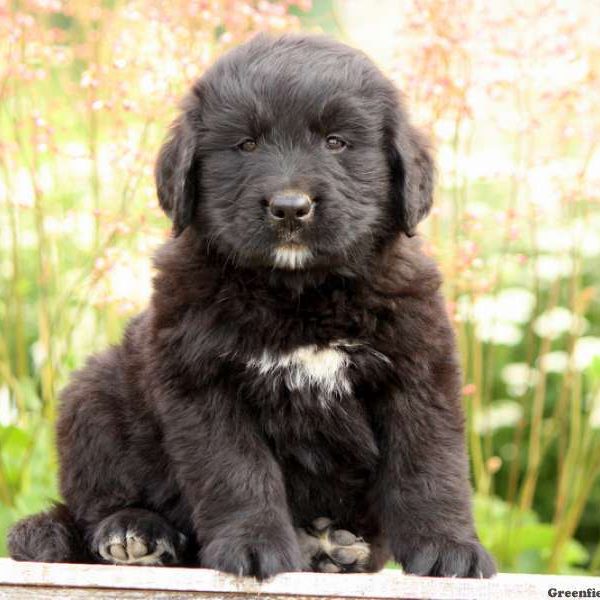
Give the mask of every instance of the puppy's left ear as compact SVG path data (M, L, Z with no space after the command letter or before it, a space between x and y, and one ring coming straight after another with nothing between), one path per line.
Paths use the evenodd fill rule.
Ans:
M155 180L159 202L162 208L171 219L173 224L173 232L176 237L192 222L198 201L199 189L198 183L199 173L199 163L196 150L196 139L188 119L188 115L184 112L172 124L170 132L159 153L155 166Z
M419 131L409 124L404 114L397 114L393 133L388 143L388 154L392 180L392 193L394 205L399 208L399 220L402 231L409 236L415 235L417 225L429 212L432 205L435 174L434 164L429 146L426 139Z

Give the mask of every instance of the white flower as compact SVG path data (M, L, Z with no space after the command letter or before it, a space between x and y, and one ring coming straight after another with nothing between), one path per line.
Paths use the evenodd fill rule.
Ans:
M521 330L513 324L500 321L492 321L479 323L476 328L476 334L481 341L510 346L518 345L522 339L523 335Z
M506 288L495 296L485 295L478 297L473 304L468 297L464 296L458 299L458 315L462 320L474 322L476 326L476 334L483 341L506 345L516 345L521 341L523 334L517 325L528 322L535 305L535 295L524 288Z
M563 351L553 351L540 356L539 362L544 371L550 373L550 372L557 373L563 373L568 369L569 357L567 353Z
M42 343L42 342L38 340L31 345L30 350L32 360L34 365L36 369L40 369L46 361L48 357L47 354L46 349Z
M591 365L594 359L600 359L600 338L588 336L579 338L575 343L573 355L575 367L580 370L584 370Z
M5 427L16 423L18 416L17 408L11 400L8 386L2 386L0 389L0 425Z
M128 259L123 259L108 272L107 277L111 297L115 300L126 300L141 305L146 303L151 294L152 271L150 262L145 259L136 260L131 257Z
M571 236L565 229L547 227L549 228L538 229L536 236L536 245L537 249L543 252L554 253L565 253L571 250L572 247Z
M507 399L494 402L487 407L481 412L475 416L474 423L475 430L480 434L484 434L503 427L511 427L516 425L522 417L523 411L522 406L516 401Z
M488 203L479 202L475 201L470 201L465 207L465 212L471 216L477 218L482 219L490 215L491 211L490 206Z
M529 388L535 384L538 378L539 372L525 363L511 363L504 366L501 372L501 377L506 386L509 393L513 396L522 396Z
M537 335L544 338L555 339L566 333L582 334L588 324L586 320L574 314L568 309L564 307L555 307L544 312L534 321L533 328Z
M597 229L598 223L588 222L582 219L576 219L571 226L569 232L570 235L571 249L577 251L584 257L593 257L600 254L600 240L597 234Z
M561 193L556 181L547 168L542 167L538 167L530 170L527 176L529 186L532 191L531 196L531 202L541 208L545 214L549 214L555 216L559 216L561 208ZM551 247L549 250L554 251Z
M579 241L579 248L582 255L586 257L592 257L596 256L600 254L600 240L597 234L590 231L586 231L582 236Z
M465 320L473 321L480 325L488 324L492 321L519 324L528 322L535 305L535 295L527 289L515 287L502 290L496 296L484 295L477 298L472 305L468 297L464 296L458 300L458 310L461 317Z
M496 296L496 312L497 318L513 323L524 323L528 322L535 306L536 299L534 294L530 291L524 288L505 288Z
M548 281L552 281L556 279L569 276L573 270L573 262L570 257L564 256L556 256L542 255L537 258L535 265L536 273L539 278Z

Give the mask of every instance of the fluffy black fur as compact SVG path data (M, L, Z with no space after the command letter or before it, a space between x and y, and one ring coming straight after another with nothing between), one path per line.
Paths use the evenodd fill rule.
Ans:
M305 568L294 527L308 528L315 518L327 515L371 544L368 570L379 570L391 555L409 572L425 575L487 577L495 572L493 562L479 543L473 526L455 341L440 292L440 278L433 261L422 253L415 228L432 204L433 164L423 137L411 126L395 88L362 53L324 37L257 37L221 58L192 88L157 160L156 181L161 205L173 221L174 237L159 250L151 306L129 324L122 344L90 359L64 391L58 426L61 490L66 506L18 524L9 537L14 558L38 560L100 560L99 545L125 539L130 528L146 534L145 544L162 535L171 549L185 538L186 552L177 551L178 561L258 577ZM271 216L272 199L285 190L311 198L309 217L290 221ZM156 517L151 534L144 525L152 511Z

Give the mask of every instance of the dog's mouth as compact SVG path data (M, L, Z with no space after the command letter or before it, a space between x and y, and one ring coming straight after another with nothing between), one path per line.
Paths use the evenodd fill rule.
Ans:
M276 268L291 270L296 270L304 268L310 262L313 257L313 253L306 245L296 242L288 242L278 245L273 252L273 263Z

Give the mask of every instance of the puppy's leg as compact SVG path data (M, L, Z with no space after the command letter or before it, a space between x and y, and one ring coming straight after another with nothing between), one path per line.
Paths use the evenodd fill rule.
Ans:
M99 523L93 533L90 545L95 555L101 558L105 562L130 565L162 565L177 564L182 562L187 538L181 533L177 531L161 516L151 511L140 509L123 509L106 518Z
M62 496L81 534L92 561L104 561L127 564L166 564L180 561L180 535L163 517L142 507L158 511L166 500L176 505L177 486L169 472L168 463L160 444L160 434L145 404L129 393L126 384L121 349L113 349L89 360L85 368L76 374L62 395L62 404L57 427L57 443L60 459L60 480ZM123 510L131 505L141 508Z
M464 446L462 416L458 397L438 389L424 376L412 386L405 382L404 390L390 390L388 397L381 400L376 421L381 435L382 457L378 479L374 489L373 501L380 509L382 530L386 532L394 558L409 573L432 576L491 577L496 571L494 562L480 544L474 529L471 507L471 491L468 479L468 467ZM402 373L411 372L407 367Z
M314 520L311 526L304 529L298 528L296 531L304 562L304 570L311 571L333 573L354 573L365 572L369 571L371 550L369 544L349 531L341 529L336 529L331 519L323 517Z
M177 471L177 478L187 502L192 508L192 522L200 548L199 557L201 566L242 575L251 575L263 580L282 571L299 571L302 567L301 554L291 520L282 473L278 464L243 402L240 402L235 389L206 388L197 394L176 393L172 383L157 392L165 435L164 444Z
M92 562L92 556L69 510L63 505L57 504L51 510L25 518L14 525L9 533L7 542L10 555L14 560L44 562Z

